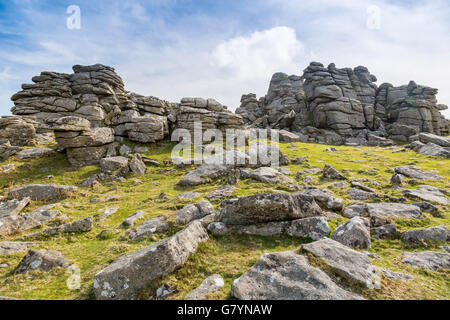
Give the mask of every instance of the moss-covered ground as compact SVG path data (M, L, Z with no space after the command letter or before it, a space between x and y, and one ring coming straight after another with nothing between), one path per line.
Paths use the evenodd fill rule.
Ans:
M56 249L80 269L81 288L73 290L69 289L66 282L73 275L64 269L55 269L49 272L36 271L15 275L11 273L26 253L21 253L0 257L0 263L9 265L0 269L0 295L28 299L93 299L93 276L117 257L147 246L175 233L182 228L174 224L175 212L190 202L176 199L177 194L187 191L194 191L200 193L199 199L220 186L220 181L192 188L178 188L175 183L192 167L178 168L170 164L164 166L164 160L170 160L173 143L163 142L150 147L145 155L161 162L161 167L148 166L147 174L140 176L129 173L122 181L106 182L93 188L80 188L71 198L56 200L52 203L61 203L58 209L72 221L91 216L98 217L107 207L118 206L120 210L101 223L96 220L93 231L84 234L62 235L37 239L35 249ZM280 144L281 149L290 159L307 156L310 164L290 165L286 167L293 173L290 177L297 180L300 186L304 184L302 179L295 177L296 172L316 167L320 168L329 163L342 172L350 179L368 179L367 185L377 190L380 196L372 202L398 201L404 195L390 186L389 181L395 167L413 165L442 175L446 179L427 183L427 184L450 189L450 160L421 155L409 150L401 152L401 147L394 149L375 147L335 147L338 152L324 152L330 146L304 143ZM198 286L204 278L215 273L222 275L225 281L225 288L209 298L216 299L228 299L232 282L252 266L264 252L273 252L298 249L305 240L284 236L274 237L242 236L232 234L220 237L211 236L209 241L201 244L199 249L181 269L151 284L141 295L145 300L164 282L177 290L171 299L183 299L188 292ZM365 290L351 285L352 290L370 299L450 299L450 270L442 270L434 272L413 268L401 262L401 253L405 251L439 250L440 243L409 247L398 240L373 241L370 251L379 257L371 260L375 265L415 276L413 281L393 282L383 277L382 290ZM67 185L79 185L83 180L99 171L98 166L71 168L63 153L51 157L29 160L18 160L13 157L0 165L14 164L15 168L12 172L0 174L0 195L5 196L11 188L33 183L53 183ZM139 242L131 242L125 235L126 229L121 225L124 218L139 210L145 211L145 217L136 223L164 214L172 225L167 235L154 236ZM433 215L426 213L423 220L395 219L395 223L400 231L417 228L444 225L450 228L450 208L441 206L438 214ZM246 196L261 192L294 192L284 187L247 180L241 180L232 196L242 195ZM327 188L337 181L324 180L319 173L310 184L319 187ZM348 189L330 189L337 196L345 199L346 205L352 202L347 193ZM13 241L26 240L23 233L8 237L0 237L0 241ZM329 222L332 230L347 219L342 217ZM424 183L408 180L407 188L415 188ZM34 202L23 211L30 211L45 204ZM96 236L104 229L111 229L109 235L101 239ZM91 201L109 196L119 196L109 201ZM163 191L169 199L164 201L158 197ZM222 199L212 202L217 209ZM406 199L406 203L411 203L415 200ZM373 185L372 180L379 184Z

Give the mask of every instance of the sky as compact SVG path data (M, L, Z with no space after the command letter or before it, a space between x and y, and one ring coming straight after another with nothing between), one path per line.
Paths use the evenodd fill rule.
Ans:
M20 90L22 83L30 83L32 77L43 71L72 72L71 67L76 64L86 65L100 63L114 67L124 81L127 90L175 102L184 97L215 98L233 110L239 107L241 94L254 93L259 97L266 94L272 74L278 72L301 75L310 62L317 61L327 65L333 62L339 68L365 65L378 79L377 85L387 81L396 86L407 84L410 80L439 89L438 102L450 106L450 4L448 0L295 0L160 0L134 1L122 0L94 1L0 0L0 114L9 114L13 104L10 100L11 95ZM75 5L80 9L79 21L68 8ZM450 119L450 109L444 113Z

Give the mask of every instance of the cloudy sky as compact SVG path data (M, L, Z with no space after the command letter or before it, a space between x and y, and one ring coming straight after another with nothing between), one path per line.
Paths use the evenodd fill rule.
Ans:
M127 90L175 101L187 96L213 97L234 109L239 106L241 94L253 92L262 97L266 93L271 75L277 71L301 75L304 68L313 60L326 64L333 62L339 67L354 67L364 64L379 79L378 84L389 82L395 85L407 84L410 80L440 89L439 102L450 105L450 4L448 0L251 0L162 0L132 1L122 0L92 1L0 0L0 114L8 114L13 103L8 98L33 76L45 70L71 73L71 65L100 63L113 66L124 80ZM66 11L71 4L80 7L81 29L68 28L67 19L72 15ZM450 119L450 110L445 113Z

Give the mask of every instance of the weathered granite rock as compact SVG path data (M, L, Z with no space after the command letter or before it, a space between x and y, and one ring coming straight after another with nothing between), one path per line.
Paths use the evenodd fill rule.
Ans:
M395 272L387 269L383 269L383 274L389 279L393 281L406 281L414 279L414 277L410 275L402 273Z
M26 231L38 227L47 223L51 221L57 217L61 212L57 210L51 210L57 205L49 205L36 209L31 212L25 213L21 215L17 215L16 213L0 218L0 235L11 235L16 233Z
M419 243L426 241L442 241L440 242L450 241L450 230L446 226L442 225L442 226L433 227L425 229L418 229L410 230L403 232L402 237L402 241L410 244Z
M250 225L241 225L227 226L227 231L232 231L241 234L264 236L273 236L285 234L298 238L318 240L322 238L327 237L330 233L329 225L324 217L314 217L310 218L307 218L289 221L272 222Z
M4 255L8 255L16 253L18 253L26 251L31 247L36 245L36 244L29 242L6 241L5 241L4 242L0 242L0 256Z
M230 231L229 229L224 223L220 222L212 222L214 223L210 223L207 227L207 230L212 234L216 236L221 236L229 233Z
M330 238L345 245L357 249L364 249L371 248L370 231L370 222L365 218L358 217L354 217L342 225L341 225L336 228Z
M177 195L176 197L177 199L188 200L192 200L200 196L200 194L196 192L184 192L182 193Z
M303 193L299 192L292 194L260 194L248 197L241 198L236 202L226 207L219 212L216 220L231 225L245 225L279 221L294 220L322 215L322 211L312 197Z
M175 219L178 224L185 225L189 223L194 220L197 220L209 215L214 214L214 209L210 202L204 200L194 205L192 204L186 206L180 210L176 214L176 219Z
M133 299L138 291L149 284L153 280L162 277L179 268L186 262L190 255L196 251L200 242L206 241L208 238L206 231L202 226L200 222L195 221L185 229L172 236L150 246L118 258L107 267L94 276L94 292L97 299L106 300L120 300Z
M55 154L55 152L52 148L42 147L44 148L40 148L26 149L19 152L16 155L17 158L22 160L27 159L31 159L43 157L50 156Z
M353 188L348 191L348 195L354 200L363 201L371 199L378 197L378 195L377 194L373 192L369 192L362 190L354 188Z
M334 180L345 180L346 178L332 166L327 164L324 168L323 171L323 176L326 178Z
M16 216L30 203L31 199L27 197L26 197L19 200L11 200L4 202L0 202L0 219L6 217L12 216Z
M27 238L31 238L36 237L43 235L49 235L51 236L64 233L80 233L87 232L91 231L93 224L93 217L89 217L83 219L59 226L57 227L46 229L42 231L27 235Z
M195 186L211 182L211 179L215 179L226 175L230 172L230 168L227 166L219 164L203 164L196 169L191 171L185 176L177 183L180 186Z
M164 233L168 230L169 226L166 220L166 217L162 216L161 217L153 218L144 222L138 226L135 230L129 230L127 233L129 239L133 241L140 241L147 237L148 237L156 233Z
M392 224L387 224L385 225L373 228L370 230L371 236L372 238L380 240L391 239L391 240L399 238L400 234L397 230L396 226Z
M224 185L226 186L222 186L215 190L209 193L206 197L210 201L219 199L229 197L233 194L236 188L234 186L230 185Z
M294 252L289 252L270 253L264 254L256 264L239 278L234 281L231 290L231 295L236 298L242 300L356 300L360 300L361 298L341 288L334 283L328 275L321 270L312 266L308 263L307 258Z
M403 193L408 197L436 203L443 205L450 205L450 199L445 195L450 195L450 192L447 190L438 188L433 186L421 185L419 189L411 189L403 190Z
M220 290L225 284L223 279L220 275L216 274L207 278L202 282L200 286L188 293L186 297L185 296L185 300L204 300L207 298L208 294L214 293Z
M7 160L10 157L16 154L21 151L22 148L17 146L11 146L11 144L8 140L8 142L1 144L0 145L0 160L3 161Z
M450 138L446 137L444 137L428 133L420 133L419 136L419 141L425 144L431 143L442 147L450 147Z
M129 216L123 221L123 225L128 226L133 226L136 221L143 218L144 216L144 212L142 211L137 211Z
M32 184L21 187L13 189L8 193L8 198L13 199L23 199L27 197L31 198L32 200L43 201L48 201L53 200L59 198L63 198L72 195L78 188L74 186L67 186L51 184Z
M425 269L436 271L440 269L450 269L450 253L439 252L429 251L423 252L404 252L402 256L402 262L410 265L416 268L420 268Z
M422 180L440 180L444 178L434 173L423 171L420 169L416 167L410 166L406 166L404 167L398 167L394 169L397 174L401 174L407 177Z
M450 158L450 147L442 147L433 143L429 143L425 145L417 146L418 145L411 146L413 150L421 154L426 155L438 157Z
M34 146L36 143L36 128L37 124L35 119L27 117L11 116L4 116L0 118L0 144L4 144L9 142L12 146Z
M138 175L143 175L146 173L147 169L145 164L142 160L142 156L139 154L135 154L132 158L129 163L130 170L134 173Z
M375 288L379 286L379 276L366 255L356 251L340 243L330 239L325 238L312 243L302 245L302 249L325 261L337 274L348 280L362 284L369 288Z
M297 186L296 182L273 168L267 167L262 167L254 170L245 168L240 170L240 177L243 179L251 179L259 181L270 184L278 184L290 186Z
M330 210L335 210L339 211L343 209L344 204L344 200L340 198L335 197L334 194L326 189L325 189L308 188L304 190L304 193L309 195L313 197L314 199L322 208Z
M357 216L363 216L371 217L375 216L384 217L409 218L421 219L423 217L420 208L416 206L407 204L393 203L361 203L357 204L353 204L346 207L343 213L344 217L351 218Z
M111 173L122 169L128 166L128 158L120 156L116 156L118 157L113 157L101 159L100 162L100 170L105 173Z
M30 250L21 261L15 269L13 273L26 273L26 272L39 269L39 270L48 271L54 268L59 268L57 267L65 268L69 267L70 261L64 258L61 252L54 250L46 251L42 251Z

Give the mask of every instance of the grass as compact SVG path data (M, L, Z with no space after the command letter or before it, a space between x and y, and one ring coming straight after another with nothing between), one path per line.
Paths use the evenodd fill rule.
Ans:
M192 166L181 169L163 162L170 160L173 143L161 142L151 146L145 155L161 162L161 167L148 167L148 173L140 177L130 173L121 181L109 181L92 188L80 188L72 197L53 201L60 204L57 208L72 221L91 216L98 217L108 207L118 206L120 210L101 223L96 218L93 230L89 233L74 235L62 235L37 239L35 249L51 249L58 250L81 270L81 289L69 290L65 281L73 275L62 269L55 269L49 272L35 271L14 276L13 271L25 253L20 253L8 256L0 256L0 264L9 264L7 268L0 269L0 296L9 296L27 299L93 299L92 287L93 275L119 256L140 249L175 233L182 229L174 223L175 212L190 202L176 199L177 194L188 191L199 192L202 198L221 185L220 179L205 185L189 188L176 187L176 183ZM304 185L303 180L295 178L296 172L314 167L322 168L326 164L331 164L350 179L367 179L367 185L377 190L380 196L372 202L394 201L403 197L402 193L389 187L389 180L396 166L415 165L425 170L435 172L447 179L425 183L449 189L450 167L449 160L421 155L408 150L404 152L376 147L335 147L338 152L323 152L330 146L304 143L280 144L280 149L292 159L303 156L308 156L309 164L285 166L292 172L291 178ZM210 237L181 269L153 283L141 293L141 298L147 299L163 282L176 289L170 299L182 299L208 276L218 272L225 278L225 288L209 297L215 299L230 299L229 293L232 282L252 266L264 252L273 252L298 249L305 240L288 237L267 237L229 235L221 237ZM384 278L382 290L366 290L350 286L356 292L370 299L450 299L450 271L426 271L409 267L401 262L401 253L407 251L439 250L439 244L427 244L420 247L408 247L399 240L373 241L371 251L380 257L371 261L377 266L413 275L415 279L408 282L393 282ZM33 183L52 183L68 185L79 185L83 180L99 171L98 166L90 166L77 169L71 167L62 153L48 158L29 160L19 160L13 157L0 165L15 164L15 171L0 175L0 195L6 196L10 188ZM121 224L126 217L139 210L145 211L145 217L135 224L162 215L167 217L171 225L168 234L151 237L139 242L132 242L125 236L126 230ZM441 205L439 215L425 214L424 220L394 219L394 223L400 231L440 225L450 226L450 209ZM240 179L233 196L241 195L246 196L261 192L294 192L286 187ZM311 183L317 187L326 188L336 182L324 179L317 173ZM330 189L335 195L344 199L346 206L352 202L347 193L348 189ZM15 241L24 240L24 234L18 234L8 237L0 237L0 241ZM328 222L332 230L348 219L341 217ZM44 205L39 202L33 202L23 211L27 212ZM120 196L112 201L91 202L110 196ZM407 188L417 188L420 183L408 181ZM102 230L111 230L104 238L96 237ZM160 192L165 193L169 200L158 199ZM214 200L213 205L217 210L222 200ZM414 203L409 198L404 203ZM42 227L29 232L40 231ZM50 174L53 178L47 179Z

